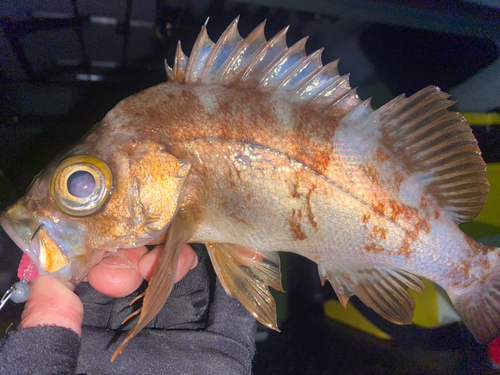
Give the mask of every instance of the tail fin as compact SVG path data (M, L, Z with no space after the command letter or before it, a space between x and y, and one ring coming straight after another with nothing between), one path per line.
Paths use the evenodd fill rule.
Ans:
M495 266L491 271L485 282L478 282L463 293L450 296L456 310L479 343L487 344L500 335L500 266ZM500 247L495 250L500 251Z

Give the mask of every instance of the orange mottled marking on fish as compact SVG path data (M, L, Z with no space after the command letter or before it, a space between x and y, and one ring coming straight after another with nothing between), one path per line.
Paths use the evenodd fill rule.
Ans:
M409 259L412 253L410 249L410 242L406 237L403 241L403 244L398 251L398 255L403 255L407 258Z
M466 288L473 284L473 283L477 281L477 278L474 277L470 278L463 279L461 275L461 271L456 272L456 269L451 270L446 276L447 278L456 279L458 279L450 284L452 288L456 288L460 287L462 288ZM458 277L459 279L456 278Z
M376 167L372 166L361 166L361 169L366 176L375 184L380 184L379 177Z
M426 213L428 212L429 204L429 200L424 196L423 195L420 199L420 201L419 205L422 210L422 212Z
M461 269L463 276L463 277L467 277L470 273L472 267L471 266L471 262L465 260L461 262Z
M394 174L394 183L398 192L400 191L401 185L405 179L405 178L404 174L399 171L396 171Z
M378 245L377 245L373 242L372 242L364 247L367 252L373 252L376 254L378 254L384 252L385 250L382 246Z
M484 244L476 241L470 237L466 235L464 235L465 239L467 242L470 248L469 255L470 258L478 258L481 256L486 256L492 251L496 250L496 248Z
M374 252L376 255L385 251L384 247L380 245L377 245L375 241L378 240L386 240L387 238L387 232L386 228L374 225L372 229L372 233L370 235L370 243L366 245L365 246L365 250L368 252Z
M388 208L387 211L388 216L391 220L396 221L400 219L410 220L418 215L418 211L417 209L396 201L396 200L391 199L386 206Z
M380 239L384 239L385 240L387 236L387 230L383 227L374 226L373 229L373 230Z
M241 180L241 173L239 169L240 168L235 168L235 171L238 179Z
M241 218L237 217L236 220L238 222L243 224L248 225L248 222L245 220Z
M368 223L368 222L370 218L370 213L366 213L368 214L364 214L362 219L363 223L366 223L364 224Z
M423 195L420 199L419 207L421 212L426 218L431 219L438 220L440 216L440 208L435 205L432 202L428 197L424 196Z
M383 151L379 146L376 150L376 156L378 161L382 162L386 161L390 159L390 156Z
M479 264L483 269L488 270L491 268L491 263L487 257L486 256L479 258Z
M420 217L417 209L391 199L387 202L385 212L388 218L396 222L402 220L406 222L412 223L412 226L407 230L402 244L398 250L396 255L405 255L408 259L412 255L411 246L419 237L421 232L428 234L430 233L431 227L428 221Z
M372 209L378 213L378 214L383 215L385 214L385 206L383 202L378 202L380 203L373 203L372 205Z
M300 194L298 192L298 182L297 182L293 185L293 189L291 194L292 198L300 198Z
M485 278L479 278L475 275L471 273L473 266L472 261L465 260L458 264L455 263L449 266L449 271L444 275L447 279L456 280L451 283L452 287L456 288L460 287L465 288L471 285L476 282L484 282Z
M303 232L301 228L302 210L299 209L297 215L296 214L296 210L292 208L292 216L290 220L288 222L293 235L293 240L305 240L307 236Z
M231 167L228 166L228 182L232 190L233 189L236 187L236 184L234 180L232 171Z
M411 230L407 231L402 245L398 251L398 255L404 255L409 259L412 254L410 247L419 237L420 233L423 232L426 234L430 233L431 228L429 224L426 220L422 219L418 219L416 223Z
M315 184L311 184L311 187L306 195L306 211L309 221L313 228L317 230L318 226L315 220L315 216L312 211L310 200L312 192L315 190L316 186Z
M294 125L293 130L293 137L289 151L291 157L304 163L319 173L324 174L327 170L333 158L333 152L332 141L339 123L328 119L329 126L325 126L324 122L320 120L320 117L316 118L311 114L318 114L306 108L293 108L291 119Z

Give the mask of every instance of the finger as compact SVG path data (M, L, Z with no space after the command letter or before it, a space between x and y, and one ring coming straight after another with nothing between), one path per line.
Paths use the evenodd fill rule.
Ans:
M178 263L175 282L177 282L183 278L189 271L198 265L198 257L192 248L188 245L184 243ZM159 258L163 249L163 245L158 245L150 252L142 257L139 263L139 273L144 279L148 281L150 280L155 269Z
M120 298L128 295L133 292L139 287L143 280L139 273L138 266L139 261L144 254L148 251L146 246L129 249L119 249L114 253L105 258L89 272L88 279L90 284L99 292L114 298Z
M66 285L59 281L48 276L39 276L36 280L31 283L31 295L27 301L21 317L21 328L33 327L43 325L54 325L71 329L79 335L81 335L81 328L83 316L83 305L79 298Z

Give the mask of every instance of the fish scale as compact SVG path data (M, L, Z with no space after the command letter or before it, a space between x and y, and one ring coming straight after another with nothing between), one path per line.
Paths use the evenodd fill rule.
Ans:
M422 275L445 288L461 317L479 341L487 342L499 335L500 319L500 249L478 243L461 232L457 224L474 218L482 209L488 192L485 165L469 125L459 114L447 111L453 103L435 86L426 87L408 98L401 95L375 111L349 86L348 75L338 75L338 60L322 66L320 50L307 56L304 49L306 38L287 48L285 29L266 41L263 22L244 39L237 33L238 17L214 44L204 25L188 59L178 43L173 67L165 66L169 81L121 101L85 138L51 163L39 175L26 195L0 216L0 223L20 248L27 253L42 273L78 284L108 250L164 242L164 249L148 286L138 320L111 359L157 314L170 294L183 242L204 242L225 291L241 301L248 311L266 326L277 329L275 303L268 286L281 290L278 250L298 253L316 262L321 280L330 282L344 307L353 294L385 318L399 324L410 324L415 303L407 289L423 292ZM92 175L97 184L89 197L67 190L67 180L74 169Z

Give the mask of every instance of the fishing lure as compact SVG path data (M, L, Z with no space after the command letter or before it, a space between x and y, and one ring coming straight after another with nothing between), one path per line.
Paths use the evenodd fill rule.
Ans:
M18 270L18 276L20 280L12 285L9 289L5 292L0 301L0 310L4 307L9 300L15 303L21 303L26 302L29 297L31 293L31 288L28 282L35 279L38 275L38 271L34 263L32 262L27 254L23 254Z

